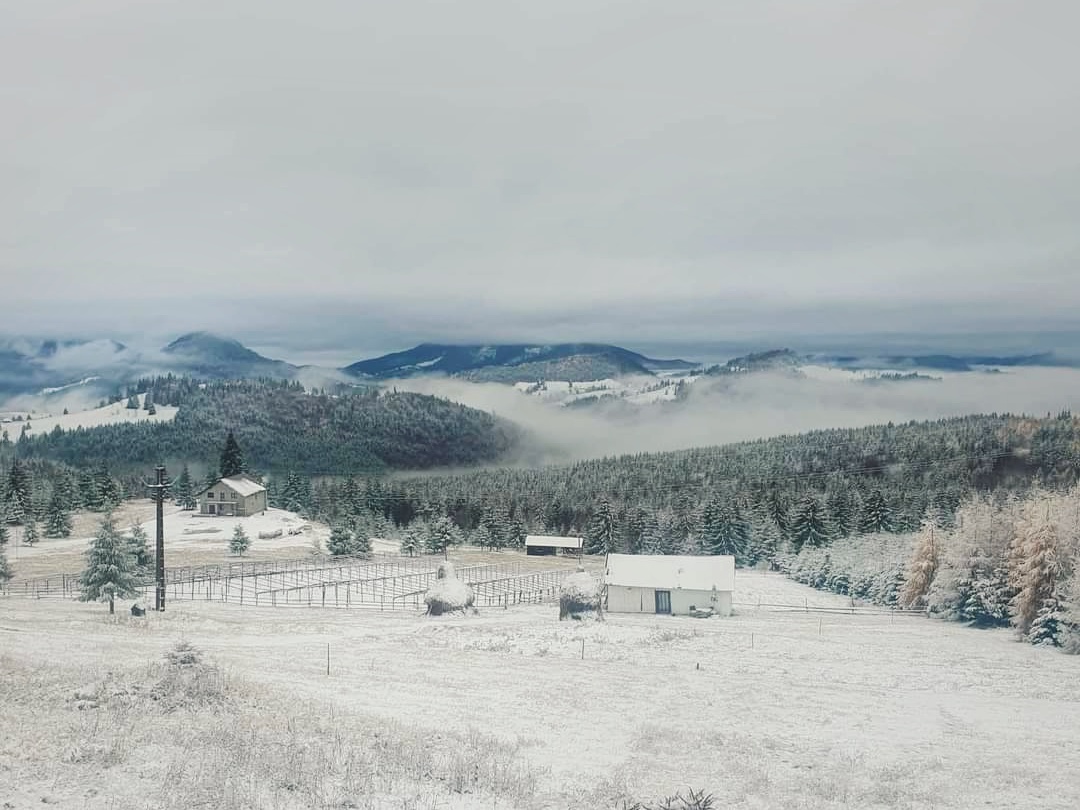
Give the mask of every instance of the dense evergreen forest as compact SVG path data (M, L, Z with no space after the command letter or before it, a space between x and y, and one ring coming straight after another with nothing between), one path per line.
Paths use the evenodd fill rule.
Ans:
M234 431L252 468L268 472L293 470L309 474L376 474L395 469L419 469L455 465L473 465L501 460L516 446L519 437L515 426L486 413L432 396L344 386L332 392L308 392L297 382L269 381L204 382L172 375L143 380L124 394L147 393L152 404L176 406L180 409L172 422L124 424L66 431L57 429L44 436L20 439L13 450L18 457L50 459L81 467L105 464L114 469L131 469L161 462L214 466L227 429Z
M822 431L719 447L601 459L545 469L502 469L443 475L317 481L314 485L295 476L269 481L271 501L291 509L303 510L332 522L376 520L376 526L405 526L419 519L423 527L448 517L460 538L490 545L517 545L527 531L584 535L589 552L734 553L742 564L772 558L778 551L827 546L836 539L864 533L914 531L930 513L946 526L963 498L973 491L1025 491L1035 479L1054 487L1074 484L1080 472L1080 421L1065 413L1043 419L998 415L973 416L928 422Z

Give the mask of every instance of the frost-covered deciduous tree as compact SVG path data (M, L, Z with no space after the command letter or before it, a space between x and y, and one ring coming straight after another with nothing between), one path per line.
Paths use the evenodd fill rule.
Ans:
M1022 635L1028 636L1040 611L1055 612L1060 609L1056 588L1063 575L1064 567L1060 552L1058 531L1044 504L1036 503L1029 508L1027 519L1020 525L1010 552L1010 580L1015 593L1011 602L1013 624Z
M940 551L939 542L940 531L931 520L927 519L917 535L914 552L908 567L904 585L899 598L900 604L904 607L923 607L926 603L926 598L938 568Z

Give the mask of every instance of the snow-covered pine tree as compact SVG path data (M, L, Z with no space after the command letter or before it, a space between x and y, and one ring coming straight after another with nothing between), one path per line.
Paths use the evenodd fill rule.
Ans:
M619 521L620 529L620 547L623 552L631 554L641 554L644 533L647 517L645 512L640 506L633 506L626 509Z
M176 481L173 491L176 503L180 506L182 510L192 510L197 506L196 501L194 487L188 466L184 464L182 470Z
M1074 568L1072 574L1066 581L1062 589L1063 607L1063 614L1060 626L1060 642L1065 652L1072 654L1080 654L1080 559L1073 558Z
M740 565L745 564L747 549L749 542L749 529L739 510L730 502L721 504L717 501L710 501L703 514L701 539L703 551L715 555L727 555L734 556Z
M609 500L605 498L598 503L583 537L584 554L605 554L614 553L617 549L618 528L614 511Z
M1027 638L1032 644L1052 646L1063 646L1065 635L1066 607L1056 586L1051 593L1043 600L1032 622L1027 634Z
M373 550L371 540L366 533L361 532L354 534L353 542L353 554L362 555L370 555Z
M826 506L835 530L836 537L842 538L850 536L856 527L855 517L848 492L844 489L838 488L829 494L826 501Z
M229 545L230 552L235 555L240 556L249 549L251 543L250 539L244 530L241 524L237 523L234 529L234 532Z
M425 546L429 553L445 553L450 546L461 544L461 538L456 526L450 518L442 516L429 525L427 535L425 539Z
M79 599L83 601L108 601L110 613L114 613L114 599L135 596L139 593L134 561L127 544L116 529L112 514L106 514L86 554L87 565L80 577L81 593Z
M492 548L493 546L491 534L488 528L481 522L472 533L471 543L481 549Z
M782 535L779 528L771 516L762 509L751 515L750 522L750 537L747 555L747 564L752 565L766 562L773 566L782 545Z
M64 538L70 536L72 529L72 521L65 504L62 494L58 488L54 488L53 496L50 500L45 519L45 533L48 538Z
M5 499L8 505L8 518L13 522L21 523L32 515L32 488L30 472L20 459L16 458L12 462L7 478Z
M219 469L221 477L228 477L242 474L247 470L243 454L233 432L229 430L221 455Z
M416 556L420 551L421 544L416 532L411 528L407 528L403 534L400 543L400 552L408 556Z
M657 512L651 510L646 517L641 539L641 553L653 555L664 553L665 541L661 528L659 516Z
M939 541L940 532L929 517L924 522L917 536L913 553L909 564L905 581L899 599L901 606L908 608L925 606L926 598L938 568L940 552Z
M342 505L347 513L351 515L357 515L366 510L365 505L360 488L354 476L350 476L345 480L341 490L340 497Z
M101 508L107 512L113 510L122 501L122 493L118 482L114 480L105 464L99 465L94 474L96 484L101 500Z
M894 531L892 512L881 490L876 488L868 494L863 503L863 508L859 523L859 528L862 533L874 533Z
M154 563L154 554L150 551L148 534L141 524L133 523L126 539L129 551L132 556L137 572L145 575L152 571Z
M41 538L40 532L34 519L30 518L26 522L24 526L23 540L23 544L31 547L35 545Z
M340 524L333 526L327 543L327 552L333 556L346 556L353 553L353 536L349 529Z
M80 500L83 507L92 511L101 511L104 504L102 496L97 480L92 471L88 469L85 469L80 472L78 480L78 488Z
M0 590L6 588L7 583L12 579L14 575L6 556L2 548L0 548Z
M833 535L832 530L822 505L816 494L808 491L796 506L790 528L790 536L792 544L797 551L805 546L820 547L828 545Z
M137 394L132 393L128 398L126 404L126 408L132 410L138 410L140 407L139 400Z

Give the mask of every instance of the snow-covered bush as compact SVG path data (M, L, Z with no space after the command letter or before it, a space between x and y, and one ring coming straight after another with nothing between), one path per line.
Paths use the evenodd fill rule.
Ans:
M597 578L579 568L576 572L568 576L563 582L560 589L560 602L559 617L560 621L569 616L573 618L579 618L582 613L594 612L597 619L602 618L601 607L601 584Z
M425 596L425 603L427 607L427 614L436 616L455 611L463 612L474 605L474 594L472 588L457 578L452 563L448 562L441 562L436 571L436 580L428 590Z

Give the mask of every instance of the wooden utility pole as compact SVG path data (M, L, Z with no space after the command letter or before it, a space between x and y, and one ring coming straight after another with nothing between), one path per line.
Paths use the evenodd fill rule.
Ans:
M156 588L155 611L165 611L165 574L163 508L167 486L165 482L165 467L159 465L156 469L156 483L148 486L152 491L156 506L156 553L155 557Z

